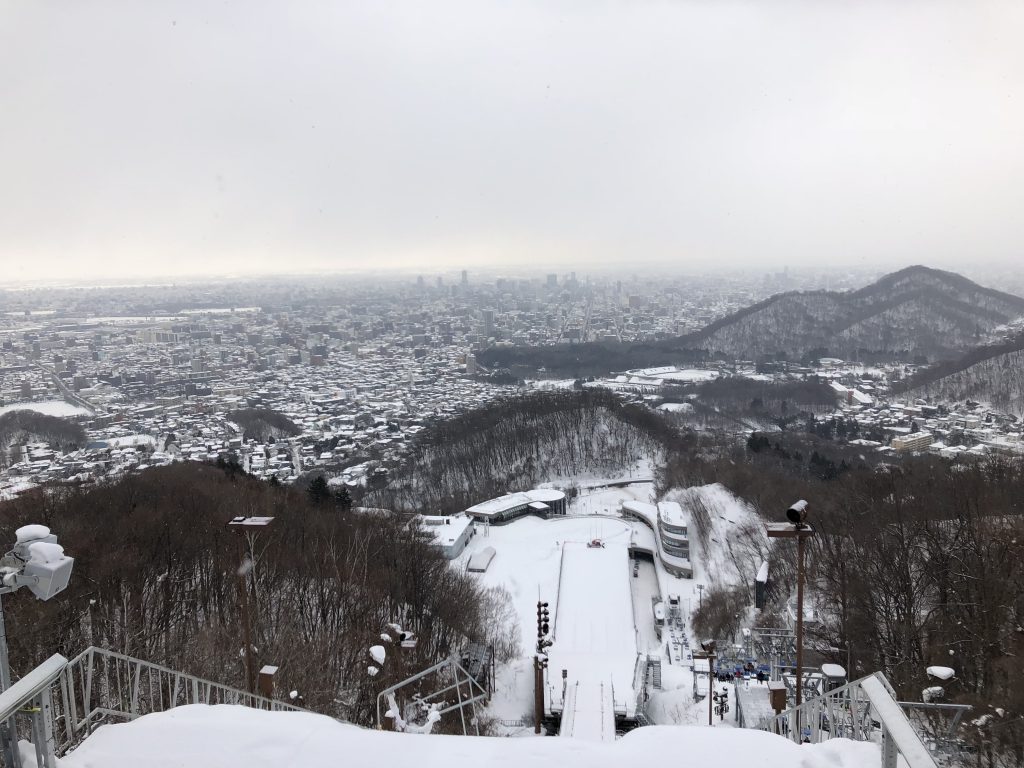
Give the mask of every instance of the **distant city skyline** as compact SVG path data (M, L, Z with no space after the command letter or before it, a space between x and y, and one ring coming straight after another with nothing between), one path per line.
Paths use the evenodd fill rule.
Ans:
M716 269L847 268L888 271L916 263L973 274L980 268L1011 269L1020 261L1024 117L1024 51L1018 43L1024 7L1012 2L725 2L627 2L445 0L427 5L414 2L210 3L188 0L147 4L102 0L71 4L44 0L6 6L0 30L0 111L0 282L388 271L433 273L463 269L712 271Z

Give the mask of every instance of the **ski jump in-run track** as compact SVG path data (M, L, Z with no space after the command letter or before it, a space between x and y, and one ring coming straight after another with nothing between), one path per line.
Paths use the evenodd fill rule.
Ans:
M635 687L638 652L629 576L628 548L622 543L602 545L568 542L563 545L552 645L550 649L546 697L552 714L561 716L560 735L590 740L614 741L616 717L635 718L637 694Z

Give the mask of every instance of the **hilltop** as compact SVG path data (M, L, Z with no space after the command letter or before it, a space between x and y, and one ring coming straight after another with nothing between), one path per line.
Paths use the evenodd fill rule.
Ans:
M989 340L995 330L1024 314L1024 298L982 286L960 275L923 266L912 266L885 276L871 284L855 291L796 291L779 294L723 317L691 334L639 344L593 343L554 347L492 347L478 353L479 361L486 366L522 370L545 368L549 373L582 376L640 367L691 362L718 358L759 360L764 358L798 360L809 357L833 356L846 359L897 358L947 359Z
M984 341L993 330L1024 314L1024 298L986 288L957 274L916 265L886 276L857 291L842 293L823 291L780 294L713 323L695 335L701 346L716 356L753 359L782 355L792 359L810 355L859 359L867 356L948 357Z

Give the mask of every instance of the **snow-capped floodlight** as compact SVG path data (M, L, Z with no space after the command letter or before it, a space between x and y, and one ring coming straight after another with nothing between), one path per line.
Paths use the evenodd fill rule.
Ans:
M63 548L57 542L57 537L44 525L27 525L16 530L16 542L12 550L0 560L0 574L4 592L12 592L23 586L27 587L38 599L47 600L64 590L68 585L75 560L65 555Z
M69 584L74 562L73 558L67 557L59 544L53 543L35 542L30 547L30 559L23 569L24 576L35 581L25 584L38 599L47 600L64 590Z
M788 520L798 527L803 527L807 514L808 501L804 500L799 500L789 507L786 512L786 516Z
M712 640L701 642L701 647L707 655L714 654L716 647L716 641Z

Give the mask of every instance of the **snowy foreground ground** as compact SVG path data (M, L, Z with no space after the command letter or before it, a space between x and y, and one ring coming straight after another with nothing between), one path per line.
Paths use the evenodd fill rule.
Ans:
M609 744L561 738L520 739L398 734L361 729L323 716L301 713L273 713L236 706L193 705L143 717L130 723L103 726L78 749L60 761L60 768L317 768L332 766L415 766L419 768L450 768L454 766L487 766L515 768L567 768L574 766L605 768L660 764L667 760L726 768L877 768L880 758L877 745L836 739L819 745L800 745L761 731L673 726L640 728Z

